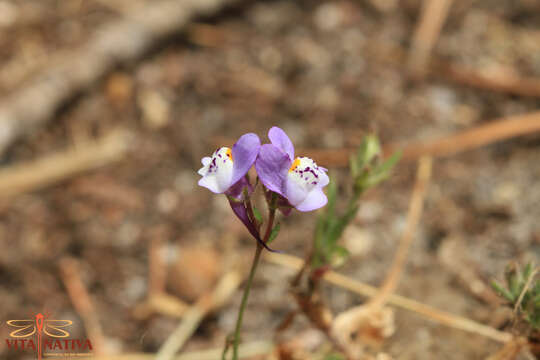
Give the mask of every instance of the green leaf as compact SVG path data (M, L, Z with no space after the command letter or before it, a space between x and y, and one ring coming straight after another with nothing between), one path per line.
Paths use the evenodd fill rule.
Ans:
M393 168L401 158L402 154L402 151L396 151L389 157L378 167L378 171L385 173L387 173L393 169Z
M531 275L533 271L533 268L532 263L527 263L524 268L523 272L523 281L527 281Z
M508 301L512 303L516 300L515 299L513 295L506 289L501 285L495 281L493 281L492 280L491 285L496 292L503 297Z
M368 135L364 137L364 138L358 149L356 161L357 161L357 169L362 170L370 164L374 158L380 154L381 150L380 144L378 138L374 135Z
M349 170L351 174L352 177L355 178L358 176L359 171L357 159L356 160L355 156L351 155L349 159Z
M332 256L331 261L332 259L332 265L336 267L343 265L343 264L348 257L349 255L349 251L345 248L341 246L337 245L332 249Z
M523 284L519 281L518 276L514 273L509 279L509 290L512 295L516 300L521 292L521 291ZM519 272L520 271L516 272L519 273Z
M391 171L401 157L401 152L395 152L395 153L378 166L370 173L366 182L366 187L371 187L387 179L390 175Z
M388 177L391 170L400 158L400 153L396 153L380 164L381 145L376 135L367 135L363 139L355 155L350 157L350 172L354 185L345 212L339 212L337 206L339 191L339 184L335 181L330 181L328 189L328 203L325 210L317 219L313 243L313 254L311 262L312 268L325 265L334 265L338 263L342 263L348 254L345 249L338 245L339 240L346 228L355 217L359 207L359 199L363 191Z
M254 206L253 207L253 213L257 222L260 224L262 224L263 221L262 216L258 209Z
M280 222L278 222L273 228L271 231L271 233L267 242L267 244L271 243L278 235L280 230Z
M522 270L515 264L508 265L505 271L505 279L507 284L507 288L495 282L492 283L493 288L514 307L518 300L528 281L532 280L531 277L535 275L534 271L535 265L532 263L527 263ZM519 305L520 315L521 319L527 322L532 328L536 329L540 328L540 280L536 279L526 290Z
M336 182L331 180L329 183L328 188L328 202L326 208L326 217L331 219L334 215L335 207L337 196L337 186Z

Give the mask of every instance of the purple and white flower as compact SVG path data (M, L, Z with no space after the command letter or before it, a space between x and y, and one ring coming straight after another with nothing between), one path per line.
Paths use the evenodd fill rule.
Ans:
M202 160L203 167L197 173L203 177L199 180L198 185L205 187L215 193L223 193L241 200L243 188L249 185L244 177L255 162L260 148L260 141L257 135L252 133L248 133L240 137L237 142L233 145L232 149L227 147L221 147L214 152L211 157L204 157Z
M305 212L315 210L324 206L328 200L322 189L329 183L329 179L326 173L327 169L319 166L311 159L307 157L294 157L294 147L291 141L284 131L277 127L272 127L267 134L272 144L266 144L262 145L259 151L259 155L255 163L255 167L259 178L266 188L281 195L283 197L288 200L289 204L298 210Z
M206 188L215 193L224 193L227 197L233 211L246 227L252 236L268 250L273 251L263 242L255 225L249 217L244 194L245 189L249 195L253 191L253 187L250 183L246 175L254 163L261 147L259 137L251 132L240 137L238 141L233 145L232 149L225 147L221 147L214 152L211 157L203 157L202 162L203 166L198 172L202 177L197 184Z

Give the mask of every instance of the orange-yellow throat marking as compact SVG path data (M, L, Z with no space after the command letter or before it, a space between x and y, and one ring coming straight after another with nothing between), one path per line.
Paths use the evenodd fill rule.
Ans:
M298 166L300 163L300 159L298 158L296 158L292 164L289 170L289 172L291 172L295 170Z
M227 157L232 161L233 161L232 152L230 148L227 148L226 153Z

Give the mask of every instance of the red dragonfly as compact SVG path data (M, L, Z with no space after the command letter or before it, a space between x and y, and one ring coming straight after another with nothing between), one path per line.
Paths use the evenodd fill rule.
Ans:
M18 328L9 334L12 338L25 338L33 335L37 333L38 360L42 360L42 337L43 333L54 338L65 338L69 336L69 332L62 329L73 324L72 320L60 320L46 319L44 315L39 312L35 317L35 319L13 320L7 320L7 325Z

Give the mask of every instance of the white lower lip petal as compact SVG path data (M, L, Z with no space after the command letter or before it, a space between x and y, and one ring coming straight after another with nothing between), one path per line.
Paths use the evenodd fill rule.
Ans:
M287 195L292 205L296 205L305 199L308 193L316 187L321 187L327 185L328 181L328 178L325 172L320 168L317 165L312 159L305 157L297 157L294 161L288 172L287 177L288 182L292 182L288 187L288 193Z
M231 184L233 169L233 161L231 149L226 147L222 147L214 152L214 154L209 158L204 158L203 160L206 164L197 172L204 177L202 178L200 184L217 193L225 192L232 184Z

